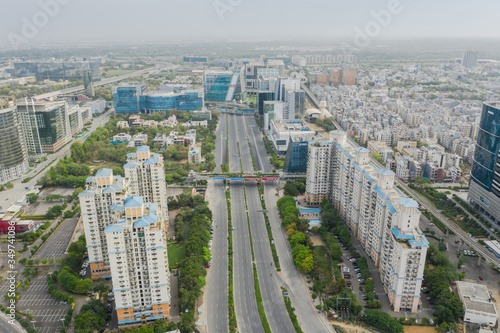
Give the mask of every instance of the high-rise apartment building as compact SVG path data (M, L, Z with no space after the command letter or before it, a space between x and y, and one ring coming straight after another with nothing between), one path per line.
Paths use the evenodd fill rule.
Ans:
M114 215L113 222L104 230L112 275L113 289L115 294L118 325L124 325L143 323L159 319L168 319L170 308L170 294L169 271L166 243L166 219L157 205L145 202L142 196L133 196L127 198L124 203L113 206Z
M111 275L107 244L104 231L112 222L113 216L113 207L124 202L127 196L128 183L126 179L120 176L114 176L112 169L100 169L95 176L86 178L86 190L79 194L81 212L86 238L91 274L91 278L95 280L101 277L109 278Z
M28 155L25 141L23 135L15 101L12 97L0 97L0 182L6 182L19 177L28 172L29 167L28 160Z
M479 130L471 173L469 188L468 198L472 205L482 213L496 223L500 225L500 162L499 158L500 154L500 102L484 102L479 126Z
M473 68L477 65L478 51L465 51L462 58L462 66L464 66L466 68Z
M394 186L394 172L386 169L377 169L371 163L369 150L362 147L354 147L347 143L347 133L340 131L331 131L329 143L309 144L306 194L312 204L319 204L324 196L328 197L351 231L379 270L380 275L391 304L395 311L407 311L416 312L420 304L420 291L428 243L418 225L420 215L417 202L408 198Z
M67 103L63 101L50 102L38 101L26 98L26 99L18 101L17 105L19 117L24 138L26 142L27 150L30 155L36 155L56 152L72 139L71 128Z
M312 205L319 205L324 198L328 198L330 191L331 182L330 180L332 144L331 142L320 142L310 141L308 145L307 170L306 192L305 193L307 202Z
M129 195L134 196L139 196L143 197L145 202L150 202L159 206L159 210L163 213L161 215L166 221L168 220L166 187L164 165L163 156L159 154L151 152L148 146L140 146L135 153L131 153L127 154L127 162L124 166L125 176L129 181Z

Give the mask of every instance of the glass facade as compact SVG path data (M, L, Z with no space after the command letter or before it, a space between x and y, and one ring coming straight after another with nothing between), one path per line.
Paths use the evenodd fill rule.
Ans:
M170 94L154 94L148 95L148 94L140 96L140 108L141 112L147 113L151 113L172 110L174 109L184 111L192 111L203 108L203 99L199 96L198 92L186 92L184 93L172 95Z
M41 145L53 145L57 143L61 140L64 140L67 135L67 126L66 107L64 104L49 111L42 112L38 112L35 114L38 131L39 136Z
M264 102L267 101L274 101L275 99L275 92L264 91L262 92L258 92L257 97L258 107L258 111L261 116L264 112Z
M500 147L500 103L484 103L480 123L480 128L477 141L472 170L471 172L472 180L488 191L494 193L500 197L500 177L495 173L500 173L500 167L498 159Z
M0 181L7 181L23 175L28 169L27 151L21 130L16 108L14 105L3 109L0 102ZM13 100L9 102L13 104Z
M217 73L219 74L207 75L206 74L204 84L205 94L205 101L225 101L230 85L232 77L232 73L223 74Z
M114 104L116 113L139 113L139 107L140 95L145 91L146 87L144 84L133 84L135 85L123 86L117 87L113 95Z
M285 159L284 168L284 172L289 173L306 173L307 169L308 149L308 142L299 140L295 141L291 139L288 148Z

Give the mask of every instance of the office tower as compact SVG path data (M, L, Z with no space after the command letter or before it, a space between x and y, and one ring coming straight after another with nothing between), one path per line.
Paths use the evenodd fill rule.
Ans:
M318 142L310 141L308 145L307 174L306 189L306 193L305 193L307 202L312 205L319 205L325 197L327 199L331 189L330 173L331 166L332 142Z
M287 90L285 94L285 101L287 105L287 110L286 119L294 119L298 116L302 116L305 111L305 102L306 98L305 95L305 91L300 91L300 87L298 90Z
M113 214L112 208L119 204L123 203L127 196L128 183L125 178L118 176L113 176L113 171L110 169L100 169L95 176L86 178L86 190L79 194L80 204L88 251L91 274L91 278L94 280L100 277L111 277L110 267L107 244L104 231L112 222Z
M270 130L271 120L281 120L286 119L287 107L286 103L278 101L264 101L264 130Z
M0 182L6 182L19 177L28 172L29 167L27 150L21 127L20 120L18 116L16 104L15 100L10 97L0 97Z
M166 243L166 226L164 222L166 219L157 205L145 202L142 196L127 197L123 204L113 205L113 223L104 230L109 257L113 286L113 291L115 295L118 324L123 325L142 323L159 319L168 319L170 307L170 293L169 270Z
M37 155L56 152L72 139L67 103L63 101L53 102L41 102L26 98L26 99L18 101L17 105L20 122L29 155Z
M140 95L144 93L146 89L146 85L143 83L132 82L122 84L114 89L113 96L114 104L116 113L140 113Z
M248 94L252 95L256 95L260 90L259 85L259 78L270 77L276 77L284 75L284 62L281 60L276 60L270 59L265 62L261 61L253 62L246 65L244 74L245 82L245 87Z
M259 91L257 94L258 113L261 115L265 114L264 113L264 102L267 101L275 101L275 92L273 91Z
M500 225L500 162L499 158L500 146L500 102L484 102L479 126L479 130L473 162L469 187L468 199L474 207L497 224Z
M127 162L124 166L125 176L130 182L129 191L129 195L134 196L139 196L143 197L145 202L150 202L158 205L164 219L168 222L167 200L164 165L163 156L149 151L149 146L140 146L135 153L131 153L127 154Z
M478 51L465 51L462 58L462 66L464 66L466 68L473 68L477 65Z
M322 195L326 192L334 207L338 211L344 222L358 240L368 255L379 269L381 279L394 311L407 311L416 312L420 304L420 287L422 279L428 242L418 226L420 214L417 202L404 196L394 185L395 172L385 169L375 169L370 160L370 151L362 147L355 147L347 143L347 132L333 131L329 133L331 142L330 159L328 162L328 149L322 154L311 153L311 148L315 145L310 143L307 176L306 195L315 187L320 187L319 181L329 182L327 191L314 190ZM314 170L308 170L311 165ZM322 170L325 165L327 170Z
M203 81L204 95L205 101L223 101L230 102L234 100L246 99L245 87L243 83L243 68L237 67L232 71L204 71Z
M285 159L284 167L283 169L285 173L305 174L307 172L308 148L308 142L310 138L296 137L290 137L288 148Z
M340 86L338 85L342 84L342 71L339 67L339 69L336 69L332 70L331 77L331 84L334 86Z

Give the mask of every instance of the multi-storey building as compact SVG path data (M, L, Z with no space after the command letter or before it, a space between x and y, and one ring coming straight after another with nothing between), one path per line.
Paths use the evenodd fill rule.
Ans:
M63 101L51 102L41 102L26 98L26 99L18 101L17 108L24 139L25 139L28 152L31 155L38 155L48 153L54 153L67 143L71 141L71 129L67 103Z
M478 51L465 51L462 58L462 66L464 66L466 68L473 68L477 65Z
M243 67L238 67L231 71L205 71L203 75L203 84L205 101L225 101L229 102L234 100L245 99L246 97L243 73Z
M79 194L81 212L86 238L91 274L91 279L97 279L100 277L111 277L107 245L104 233L104 229L108 227L112 222L113 213L112 206L123 203L127 196L128 181L120 176L113 176L113 171L110 169L101 169L92 177L88 177L86 181L86 190Z
M113 223L104 230L112 274L113 290L115 294L118 325L125 325L143 323L159 319L168 319L170 314L170 290L168 260L166 244L166 219L157 205L145 202L142 196L133 196L127 198L124 203L113 206Z
M29 167L28 160L28 155L26 145L21 128L21 125L17 110L16 104L14 99L9 97L0 98L0 182L6 182L16 178L20 177L27 172Z
M56 61L46 62L40 61L42 62L15 62L14 65L13 76L19 78L29 76L34 76L40 80L59 80L76 79L80 80L83 79L85 73L90 72L93 81L101 79L100 68L100 62L94 61Z
M125 176L130 182L129 195L143 197L145 202L150 202L159 206L159 210L163 213L161 215L166 221L168 220L167 205L167 199L165 177L163 158L160 154L150 152L149 146L140 146L135 153L131 153L127 154L127 162L124 166Z
M408 198L394 186L394 172L386 169L376 169L370 159L370 151L362 147L354 147L347 143L347 132L333 131L330 134L330 148L324 143L316 147L316 152L312 151L314 144L310 143L307 177L306 194L313 190L322 195L327 195L345 222L380 272L380 276L395 311L409 311L416 312L420 304L420 288L428 243L418 226L419 217L418 204L412 199ZM327 182L328 191L322 192L318 179ZM322 199L313 197L317 202ZM329 155L330 161L325 161Z
M307 169L306 194L306 199L310 205L319 205L325 197L327 198L330 191L330 168L332 148L332 142L318 142L310 141L308 144Z
M473 205L478 210L500 226L500 164L499 160L500 148L500 102L484 102L480 123L480 128L474 156L468 195L468 199Z

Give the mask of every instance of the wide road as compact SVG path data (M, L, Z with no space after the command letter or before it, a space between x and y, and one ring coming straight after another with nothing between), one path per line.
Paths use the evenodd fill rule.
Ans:
M27 192L24 187L32 188L45 173L48 169L48 168L42 172L40 171L57 160L61 159L65 156L70 156L71 152L70 151L71 144L78 141L83 143L90 134L79 138L72 139L71 143L66 145L58 152L47 156L47 160L39 165L33 170L23 177L13 181L14 187L11 189L0 192L0 207L6 209L13 203L22 198ZM111 110L93 119L93 123L90 129L92 133L96 128L105 124L109 121L112 110ZM28 177L34 177L26 183L22 183L21 180ZM41 173L35 176L37 172Z
M263 140L262 133L259 129L257 125L254 117L244 117L244 119L249 137L250 143L252 148L252 152L254 157L257 171L261 171L265 173L272 173L272 167L269 160L269 155L267 154Z
M229 143L229 171L234 173L235 172L241 172L240 154L237 139L238 137L236 125L236 120L237 116L228 113L228 134L227 139Z
M213 172L221 172L221 165L229 163L227 161L228 158L227 153L227 117L225 113L222 113L219 118L216 134L216 138L215 159L216 167Z
M314 307L308 290L302 275L294 264L291 253L291 249L284 229L282 228L278 213L276 202L278 198L276 194L277 183L266 181L264 186L265 188L265 196L267 212L274 238L276 249L279 257L281 270L280 277L283 281L286 289L288 290L292 305L296 309L295 313L297 317L302 330L306 333L335 332L323 315L319 315L317 311Z
M248 138L246 130L245 121L247 117L243 116L233 115L235 119L236 126L237 130L237 140L239 144L239 148L242 166L244 173L250 173L254 172L251 154L250 149L248 143Z
M23 330L22 332L20 329L13 325L9 323L7 319L2 316L0 316L0 332L5 333L17 333L26 332ZM17 322L18 321L14 322L17 323Z
M208 184L208 189L210 200L210 206L213 213L213 227L214 231L213 236L211 252L212 256L212 263L207 276L207 304L210 304L207 308L207 315L208 333L229 332L228 311L228 242L227 238L228 234L228 222L227 207L223 182L210 180Z
M233 233L233 259L234 301L238 327L238 331L242 333L260 333L264 331L257 307L253 274L253 270L250 239L245 201L244 190L242 182L231 182L231 198ZM286 333L292 331L282 331Z
M262 209L260 198L256 183L252 182L246 182L245 186L246 190L253 246L263 303L267 318L272 332L296 332L286 309L274 263L263 213L257 211Z

